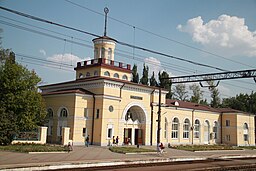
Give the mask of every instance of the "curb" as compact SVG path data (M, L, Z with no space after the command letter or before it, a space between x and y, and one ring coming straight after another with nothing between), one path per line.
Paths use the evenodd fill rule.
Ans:
M199 157L200 158L180 158L172 159L168 158L164 159L156 159L140 160L134 161L130 160L124 161L114 161L104 162L100 162L90 163L92 162L84 163L68 163L64 164L46 165L48 164L42 165L29 167L11 168L8 169L8 168L2 170L11 171L21 171L42 170L48 170L65 169L84 168L96 167L111 166L116 166L134 164L132 165L139 164L160 163L169 162L175 162L190 161L194 161L207 160L207 158L203 158Z

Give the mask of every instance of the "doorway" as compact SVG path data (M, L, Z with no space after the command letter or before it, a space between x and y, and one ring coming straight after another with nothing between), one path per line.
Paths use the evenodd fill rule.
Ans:
M132 128L124 128L124 142L122 143L127 144L131 143L132 133Z
M142 143L142 130L140 129L135 129L135 145L142 145L143 141Z

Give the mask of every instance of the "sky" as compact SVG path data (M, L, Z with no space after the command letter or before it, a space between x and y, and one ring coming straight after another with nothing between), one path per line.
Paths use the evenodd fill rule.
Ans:
M98 35L103 35L104 27L104 8L108 7L107 35L119 41L138 46L184 59L216 67L228 71L236 71L256 68L256 0L217 0L213 1L197 0L139 0L131 0L127 1L121 0L46 0L42 1L24 0L0 0L1 6L67 26ZM11 49L15 52L17 62L36 72L42 79L41 85L70 81L75 79L75 73L74 69L77 61L93 59L93 44L91 40L96 37L86 34L26 18L0 9L0 23L2 42L1 46L6 49ZM153 72L166 71L171 76L179 76L222 72L222 71L197 65L147 52L117 44L115 52L115 61L121 61L132 65L137 64L140 78L144 63L149 66L150 76ZM223 80L217 87L222 98L229 98L241 93L249 94L256 91L256 83L251 79ZM204 98L210 99L208 88L201 88L204 92ZM187 90L191 84L186 84Z

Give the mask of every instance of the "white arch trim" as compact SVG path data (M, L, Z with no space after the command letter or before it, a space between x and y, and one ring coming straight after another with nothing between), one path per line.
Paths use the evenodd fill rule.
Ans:
M144 106L143 105L143 104L136 102L132 102L128 104L127 104L122 114L122 118L121 118L123 123L124 121L125 123L125 117L127 112L131 107L136 106L140 107L143 111L145 116L146 124L150 124L150 120L148 118L148 114Z

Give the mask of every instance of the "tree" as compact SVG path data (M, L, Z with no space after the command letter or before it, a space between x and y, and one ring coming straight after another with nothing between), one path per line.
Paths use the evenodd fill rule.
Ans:
M193 84L189 86L189 89L192 90L193 95L191 96L190 101L194 103L200 103L201 98L202 100L203 95L203 91L201 91L199 86L197 84Z
M239 93L241 94L237 95L235 96L237 97L225 98L224 98L222 103L221 106L222 107L226 107L242 111L247 112L253 113L256 114L256 93L253 93L252 91L251 95Z
M212 97L211 102L211 107L218 108L216 107L220 107L221 101L219 96L219 92L217 88L216 87L215 85L214 87L214 82L212 81L207 81L207 82L209 85L209 90L211 93L211 99Z
M148 75L149 69L147 65L146 67L144 62L143 70L143 74L141 80L140 78L140 83L144 85L148 85Z
M168 78L169 78L169 74L167 72L163 71L162 73L160 72L158 73L159 81L159 85L160 87L165 89L169 91L166 96L166 98L172 99L170 98L172 98L172 94L171 87L172 83L171 83L170 79L165 79Z
M132 82L137 83L139 83L139 75L137 71L137 66L135 63L132 69L132 73L133 79L132 77Z
M154 74L154 70L153 73L150 79L150 86L156 86L154 87L158 86L158 84L156 80Z
M1 50L1 55L5 55L0 57L5 60L1 67L0 72L0 109L1 114L0 121L1 125L0 130L2 131L0 135L1 136L0 140L1 140L0 144L4 143L5 144L11 141L11 134L18 131L25 131L32 130L36 128L44 123L46 114L45 105L43 99L41 95L38 91L37 85L41 80L34 71L30 71L21 65L14 62L12 58L13 53L8 50ZM10 132L8 128L12 128L14 132ZM7 138L9 141L4 140Z
M174 87L173 91L173 95L175 98L175 99L179 100L186 101L188 96L187 93L185 84L178 84Z

